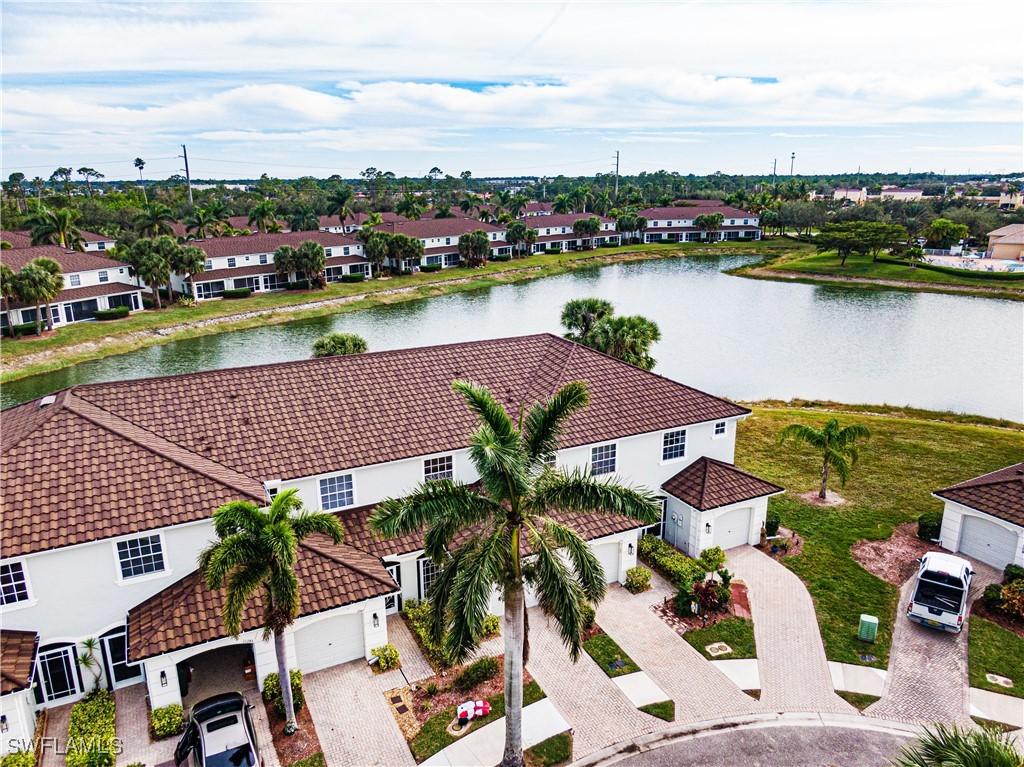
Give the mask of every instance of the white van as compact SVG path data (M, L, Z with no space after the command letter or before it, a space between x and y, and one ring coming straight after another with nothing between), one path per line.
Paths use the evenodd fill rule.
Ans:
M930 552L920 559L916 584L906 612L909 619L922 625L956 633L962 630L968 603L968 595L972 578L975 573L967 560L947 554L936 552Z

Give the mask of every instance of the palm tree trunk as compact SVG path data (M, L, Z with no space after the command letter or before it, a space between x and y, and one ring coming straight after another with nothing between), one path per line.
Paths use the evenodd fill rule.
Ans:
M287 663L284 631L274 631L274 638L275 650L280 686L286 721L284 733L290 735L298 730L290 681L290 676Z
M501 767L523 767L522 728L523 678L523 659L525 639L525 602L523 586L520 582L506 587L504 596L505 608L503 629L505 646L504 681L505 707L505 747Z
M46 304L47 326L47 331L53 331L53 319L51 305L49 302Z
M823 500L827 500L827 483L830 471L830 468L826 460L823 464L821 475L821 483L819 493L819 498Z
M42 330L41 315L41 305L37 303L35 307L36 311L36 336L41 335Z

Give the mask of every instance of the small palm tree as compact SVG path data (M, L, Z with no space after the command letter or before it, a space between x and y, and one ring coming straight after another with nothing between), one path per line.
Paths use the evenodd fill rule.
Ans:
M39 262L47 262L55 264L51 259L34 259L19 270L14 281L15 291L19 299L34 306L36 317L36 334L42 334L42 307L50 304L63 287L63 279L59 273L59 265L55 276L51 266ZM47 308L47 327L52 329L52 315Z
M928 728L912 743L904 747L892 763L893 767L1022 767L1024 760L1014 746L1007 735L990 728L984 728L968 730L938 724L933 728Z
M67 249L84 250L84 240L80 231L77 226L77 221L80 215L78 211L71 208L60 208L55 210L39 206L27 222L31 232L32 244L54 244Z
M196 246L191 245L180 247L174 252L171 264L172 271L177 274L183 275L186 281L191 283L196 275L201 273L205 270L206 253Z
M555 471L544 462L557 447L566 421L588 403L587 387L581 382L567 383L547 401L534 404L515 421L489 390L461 380L452 385L480 420L480 426L470 439L469 456L480 477L480 488L451 480L433 480L421 484L405 497L382 500L371 516L371 527L389 538L425 529L424 551L441 569L430 591L434 635L454 663L466 659L478 645L492 590L499 589L504 601L506 727L503 767L522 766L522 692L526 636L524 588L531 585L543 610L554 617L573 662L580 656L584 606L602 600L607 586L601 565L586 542L572 528L553 519L554 512L615 513L647 523L655 521L660 510L654 496L645 489L626 487L613 479L601 480L580 471ZM523 541L528 541L533 562L523 566ZM455 549L451 546L467 531L469 535Z
M247 222L249 226L256 226L257 230L265 233L270 231L272 226L277 223L276 212L276 205L273 200L265 199L255 205L250 212Z
M285 644L285 631L297 617L301 599L295 570L298 542L313 534L327 534L336 544L342 542L344 531L335 516L324 512L309 512L304 509L295 488L278 492L268 508L262 509L250 501L235 501L222 506L213 513L213 527L218 539L201 552L197 563L209 589L226 589L222 619L228 632L236 637L241 633L243 612L255 594L262 591L264 599L263 639L274 638L279 678L286 719L285 734L293 734L297 729Z
M186 231L194 234L197 238L204 239L218 233L219 229L218 224L211 212L207 208L195 207L185 219Z
M607 317L598 322L583 343L605 354L646 370L652 370L656 362L650 352L651 346L661 339L660 329L656 323L640 315L618 316Z
M8 324L14 325L10 318L10 303L18 298L16 280L16 276L13 270L6 264L0 262L0 301L2 301L1 311L8 316Z
M172 225L175 221L173 213L167 205L157 202L146 204L135 219L135 226L141 237L154 237L165 234L169 235L173 233Z
M352 204L354 198L354 194L352 188L346 185L341 185L330 193L327 202L328 206L327 211L327 215L337 215L342 226L353 215Z
M292 246L288 245L282 245L275 251L274 258L274 265L276 273L286 280L290 280L291 273L298 270L297 250Z
M302 204L289 216L288 224L291 231L316 231L319 227L319 217L310 205Z
M571 299L564 305L561 316L561 322L567 331L564 338L583 344L585 339L589 337L595 325L602 320L613 315L614 311L613 305L609 301L596 298Z
M827 485L830 473L834 471L839 476L842 486L847 481L858 458L857 440L870 438L869 428L861 424L850 424L841 428L838 419L833 418L828 421L822 429L803 424L791 424L785 427L780 434L780 445L791 439L805 443L822 452L822 463L819 498L823 500L827 499Z
M367 342L360 335L345 333L335 332L323 335L316 339L313 346L313 356L317 358L365 353L368 348Z

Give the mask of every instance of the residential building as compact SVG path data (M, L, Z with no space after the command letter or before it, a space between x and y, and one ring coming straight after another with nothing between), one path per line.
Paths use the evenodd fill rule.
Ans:
M533 252L542 252L546 250L576 250L609 245L619 245L620 235L616 228L615 220L591 213L580 213L578 214L537 214L524 219L525 223L537 232L537 238L533 248ZM601 223L600 233L593 237L583 237L576 234L572 228L577 221L597 217Z
M762 231L759 226L759 219L756 214L725 205L717 201L695 201L693 205L646 208L637 214L647 219L648 227L644 234L644 242L671 242L715 240L761 239ZM696 225L697 218L703 215L710 215L718 213L724 218L718 232L706 233Z
M1024 224L1017 223L1001 227L988 233L988 247L985 256L989 258L1020 261L1024 260Z
M1009 191L1001 192L996 205L1003 210L1016 210L1024 206L1024 194L1019 190Z
M338 216L320 216L319 230L337 233L343 233L347 234L356 232L365 224L371 214L367 212L358 212L348 217L342 222ZM404 222L410 220L403 216L387 211L378 213L384 223Z
M0 241L8 243L11 247L4 250L15 249L19 249L32 247L32 240L31 233L26 231L2 230L0 233Z
M363 256L362 244L352 236L322 231L301 231L297 232L267 233L210 238L192 243L206 253L207 258L204 271L190 279L184 275L176 275L173 279L175 290L191 294L199 301L222 297L225 290L247 288L255 292L262 292L286 289L287 283L306 278L298 273L278 274L274 266L274 254L279 248L286 245L296 248L309 239L324 247L326 258L325 276L328 282L340 281L343 275L359 273L368 278L372 276L371 266Z
M81 233L83 240L83 246L85 251L96 251L100 252L112 250L116 245L116 239L108 236L87 231L81 229Z
M1009 564L1024 565L1024 463L1019 463L934 492L935 496L944 502L940 539L942 548L967 555L1001 570Z
M918 188L906 188L891 186L893 187L883 187L880 192L879 196L883 201L885 199L904 202L918 201L922 199L924 195L923 190Z
M866 187L854 188L845 188L841 187L835 189L832 194L832 200L845 200L860 205L862 205L867 202L868 194Z
M97 311L123 306L132 311L142 309L142 293L148 289L133 279L126 264L100 255L95 251L85 252L68 250L54 245L42 245L5 250L2 255L3 262L16 272L36 258L51 258L59 264L63 274L64 288L50 304L50 309L53 325L56 326L93 319ZM0 313L0 323L3 327L36 321L36 307L14 302L8 312ZM45 306L40 311L45 312Z
M61 705L81 698L86 690L78 659L83 639L100 638L100 683L110 688L145 683L152 708L182 701L193 675L243 649L260 684L276 667L272 643L262 639L258 600L245 611L239 637L228 636L221 619L223 592L208 590L196 569L197 554L215 538L210 514L227 501L266 503L277 493L294 488L306 507L335 513L347 533L342 545L316 535L302 542L296 566L302 597L298 620L284 634L289 663L306 672L370 656L371 649L388 642L387 616L400 610L404 601L426 597L438 569L424 554L421 533L388 540L375 535L367 523L376 504L432 479L478 480L467 446L477 419L451 388L452 379L468 379L491 388L514 414L570 381L587 381L591 403L570 420L552 459L556 468L617 477L663 494L663 517L648 527L620 515L555 513L586 537L609 582L621 582L635 562L640 535L663 535L694 555L708 546L757 543L768 496L780 489L732 467L737 424L750 410L548 334L328 358L141 380L82 385L4 411L2 439L3 502L2 615L4 631L22 632L16 643L4 643L4 669L17 668L0 702L12 723L18 708ZM490 610L502 612L498 594L492 595Z
M425 252L418 262L414 259L404 259L399 263L388 262L389 267L398 271L414 270L422 266L440 266L444 268L457 266L460 262L458 242L461 235L479 230L486 233L490 242L491 255L507 255L511 253L511 249L505 240L505 225L491 224L463 217L422 219L413 221L386 222L377 227L378 230L394 234L402 234L421 241Z
M527 218L537 216L545 216L554 214L552 202L531 201L527 203L522 212L522 217Z

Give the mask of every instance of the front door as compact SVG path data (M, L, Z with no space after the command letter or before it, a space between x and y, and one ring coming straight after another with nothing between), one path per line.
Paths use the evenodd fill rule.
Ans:
M103 652L108 676L111 686L115 689L129 685L141 680L142 676L142 664L129 664L127 657L126 631L122 626L110 632L102 637Z
M40 649L37 660L39 684L36 689L37 703L43 703L75 695L82 691L74 645L51 645Z
M399 612L402 607L402 602L401 593L390 595L385 597L386 614L393 614ZM399 590L401 586L401 571L400 564L395 564L385 565L388 572L399 586Z

